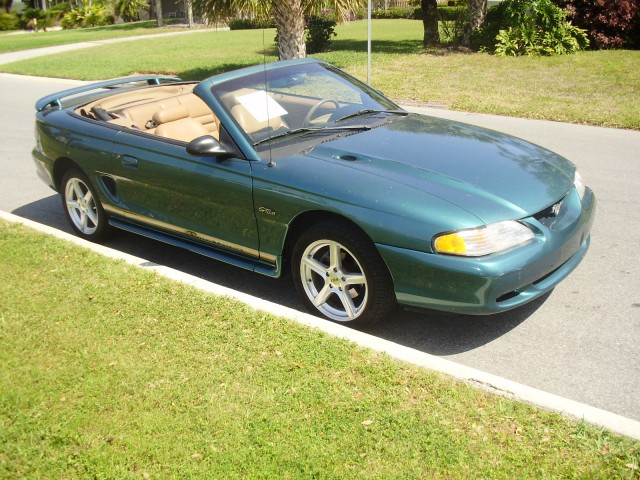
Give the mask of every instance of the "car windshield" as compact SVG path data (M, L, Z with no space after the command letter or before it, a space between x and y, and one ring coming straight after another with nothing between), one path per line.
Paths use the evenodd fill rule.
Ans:
M374 90L334 67L320 63L294 65L261 72L225 82L213 87L213 92L256 147L274 141L292 140L302 135L321 135L344 131L368 130L367 124L374 123L376 115L405 114L398 106Z

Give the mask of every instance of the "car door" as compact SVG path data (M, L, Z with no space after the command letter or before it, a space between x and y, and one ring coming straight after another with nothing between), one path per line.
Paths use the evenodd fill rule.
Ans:
M238 158L199 157L187 154L185 144L124 130L116 135L113 152L115 164L112 171L116 188L114 204L118 212L111 212L128 220L164 232L188 237L236 253L258 257L259 242L252 195L251 161Z

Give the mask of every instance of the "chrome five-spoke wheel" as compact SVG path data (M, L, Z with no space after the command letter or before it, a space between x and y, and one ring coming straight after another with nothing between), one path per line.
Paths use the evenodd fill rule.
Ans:
M65 188L66 206L69 216L76 228L86 235L94 234L98 226L98 215L95 202L92 193L84 182L77 178L73 178L67 183Z
M295 284L305 303L310 310L331 320L341 322L351 322L361 324L373 323L385 317L396 303L392 282L386 266L371 241L360 230L345 221L324 222L310 228L298 239L292 255Z
M103 237L108 230L108 226L105 213L99 200L85 175L76 170L70 170L63 178L61 185L62 200L67 218L72 227L79 236L89 240L97 240Z
M362 267L354 255L346 248L338 242L329 240L319 240L309 245L304 251L300 264L300 273L303 288L308 298L319 311L332 320L341 321L354 320L361 314L367 303L368 290L366 277Z

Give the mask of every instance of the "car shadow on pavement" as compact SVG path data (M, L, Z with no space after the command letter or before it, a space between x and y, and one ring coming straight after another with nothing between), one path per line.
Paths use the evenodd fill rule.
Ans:
M479 316L452 314L435 311L412 312L398 308L394 315L387 321L365 329L366 333L418 350L431 354L441 356L453 355L466 352L477 348L496 340L521 324L535 312L549 298L548 293L524 306L514 310L493 315Z
M399 344L431 354L441 356L454 355L475 349L493 341L517 327L536 311L548 299L546 295L518 309L492 316L473 316L449 314L435 311L415 312L397 308L388 320L361 330L367 333ZM136 256L157 264L166 266L208 281L294 309L304 311L304 307L296 294L290 278L276 279L260 275L172 246L123 231L119 232L103 244L108 247ZM58 195L54 195L16 209L11 213L69 233L73 233L64 216Z

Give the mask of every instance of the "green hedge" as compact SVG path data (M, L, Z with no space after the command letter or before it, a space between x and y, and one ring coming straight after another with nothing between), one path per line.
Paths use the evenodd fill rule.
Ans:
M381 9L372 10L371 14L373 19L404 19L423 20L422 11L420 7L396 7L385 10ZM259 29L264 28L276 28L274 20L238 19L234 19L227 22L231 30ZM458 19L461 12L467 9L463 6L438 6L438 15L440 21L454 21ZM353 19L367 19L367 14L366 10L360 9L355 15Z
M13 14L4 13L0 13L0 31L4 31L17 30L18 28L19 21L17 16Z
M276 28L275 22L272 20L241 19L234 19L227 22L230 30L242 30L253 29L272 28Z
M385 10L380 9L372 11L372 18L377 19L408 19L423 20L422 9L418 7L408 7L406 8L392 8ZM461 12L467 9L463 6L438 6L438 19L441 21L453 21L457 20Z
M410 7L404 8L398 7L396 8L391 8L386 10L382 9L373 10L371 13L372 18L377 19L415 19L415 13L416 11L420 12L420 8Z
M438 8L438 16L440 21L455 21L459 19L460 15L468 9L464 6L443 6Z

